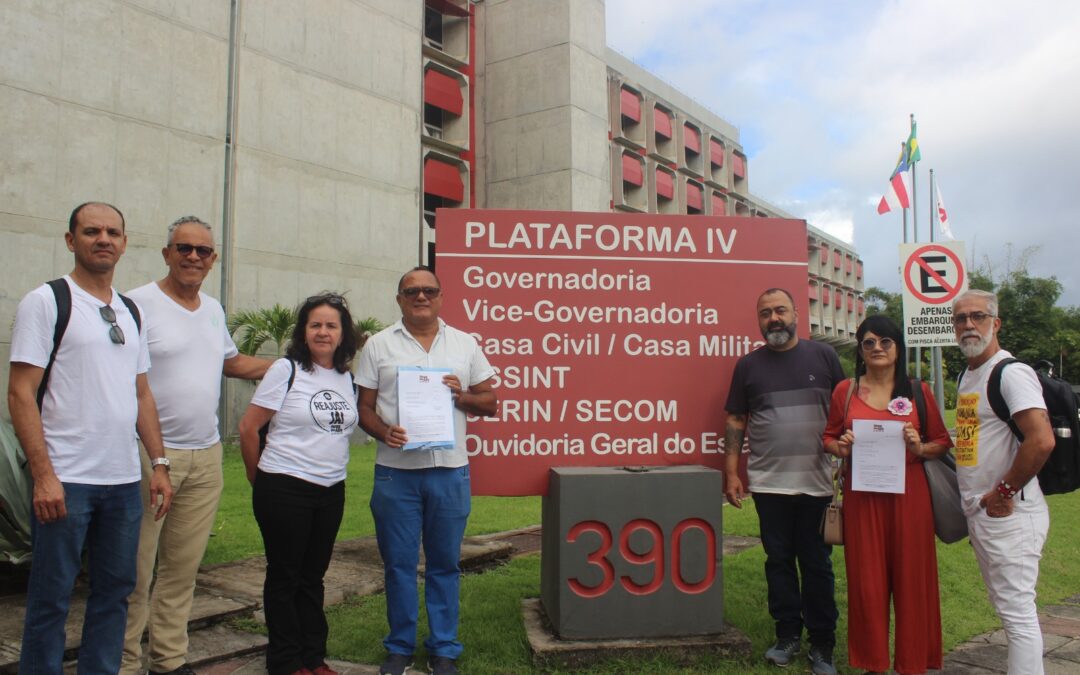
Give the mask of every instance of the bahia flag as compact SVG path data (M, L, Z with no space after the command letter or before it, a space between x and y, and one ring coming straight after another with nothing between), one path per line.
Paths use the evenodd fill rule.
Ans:
M941 233L950 240L956 240L951 230L950 224L948 220L947 213L942 197L939 185L935 185L936 197L936 209Z
M909 196L911 188L909 170L909 145L905 144L895 169L890 179L889 187L879 203L877 210L879 214L884 214L894 209L910 207L910 200Z

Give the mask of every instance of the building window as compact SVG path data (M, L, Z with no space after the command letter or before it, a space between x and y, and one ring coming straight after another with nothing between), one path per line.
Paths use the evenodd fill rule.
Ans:
M622 156L622 181L635 187L641 187L643 183L643 171L640 158L625 152Z
M816 283L810 280L808 287L808 295L809 299L814 300L819 300L819 294L818 287Z
M656 172L656 193L658 197L667 200L672 200L674 197L674 176L670 173L666 171L658 169Z
M424 37L428 44L436 48L441 50L443 46L443 15L433 7L428 4L425 9Z
M712 214L718 216L723 216L727 215L727 205L726 200L720 193L713 193L711 198L712 204Z
M722 168L724 165L724 154L725 150L723 144L714 138L710 140L710 161L712 166L716 168Z
M464 184L458 167L453 164L428 156L424 162L424 217L429 226L434 227L435 209L442 207L456 207L461 205L465 198Z
M620 91L620 107L623 124L636 124L640 122L641 116L641 99L635 92L623 86Z
M687 214L693 215L698 214L704 213L703 192L702 186L694 182L686 181L686 204Z
M670 140L672 137L672 122L670 113L657 106L654 110L655 133L659 140Z

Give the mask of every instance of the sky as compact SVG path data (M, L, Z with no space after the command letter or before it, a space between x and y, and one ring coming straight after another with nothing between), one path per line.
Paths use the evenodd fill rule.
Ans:
M1080 306L1080 38L1080 2L1065 0L1017 2L957 0L606 0L607 44L736 126L748 158L749 187L752 194L855 246L865 263L866 285L900 292L898 245L904 239L900 213L876 213L914 113L923 160L915 167L919 241L929 241L929 169L933 169L955 238L964 242L969 266L988 271L997 279L1024 264L1032 276L1056 277L1065 287L1058 305Z

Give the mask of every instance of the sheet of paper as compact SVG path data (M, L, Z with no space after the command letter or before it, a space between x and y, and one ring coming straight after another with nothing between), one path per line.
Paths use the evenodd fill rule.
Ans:
M852 467L852 486L853 490L889 493L901 493L905 491L906 462L903 435L903 421L864 420L855 419L852 423L854 442L851 455Z
M408 439L403 450L429 450L453 448L455 444L454 421L454 406L450 388L442 382L443 376L451 373L451 369L408 367L399 367L398 372L398 407L399 425L405 429Z

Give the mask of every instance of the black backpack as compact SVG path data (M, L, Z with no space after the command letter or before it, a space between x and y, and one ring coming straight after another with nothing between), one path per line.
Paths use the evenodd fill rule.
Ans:
M37 393L37 403L40 411L42 406L53 364L70 319L72 308L72 298L70 288L64 277L47 282L54 294L57 307L57 318L54 330L53 343L53 348L43 374ZM131 313L138 330L141 334L141 315L135 302L123 294L117 293Z
M1040 486L1044 494L1051 495L1071 492L1080 487L1080 400L1072 389L1072 385L1063 379L1053 375L1053 364L1042 359L1032 366L1040 383L1055 439L1054 449L1038 475ZM1023 443L1024 436L1014 421L1001 391L1002 372L1006 366L1019 361L1014 358L1006 358L995 365L988 380L987 392L988 400L995 414L1008 425L1018 440Z

